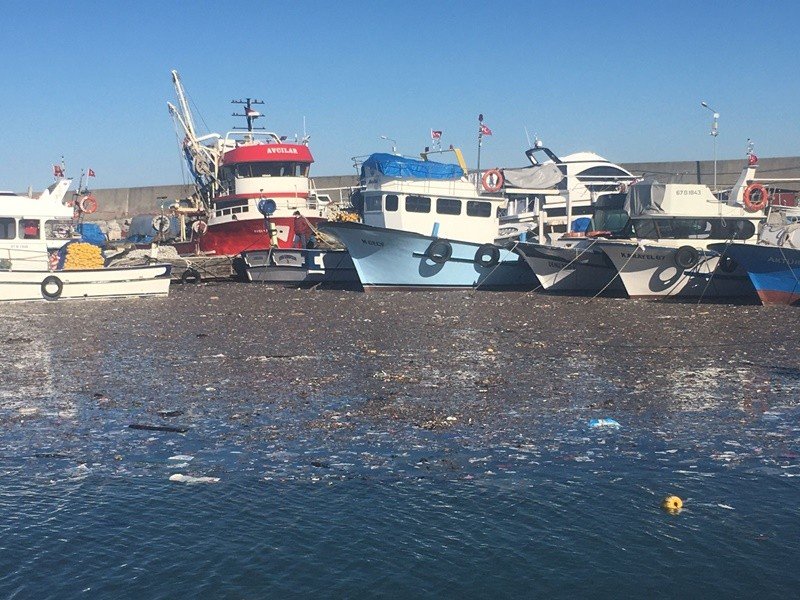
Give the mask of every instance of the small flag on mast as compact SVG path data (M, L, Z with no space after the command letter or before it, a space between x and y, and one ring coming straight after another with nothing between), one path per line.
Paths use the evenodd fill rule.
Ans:
M492 130L487 126L484 123L480 123L480 134L483 135L492 135Z
M90 168L88 170L88 177L94 177L96 176L94 171Z
M64 173L63 169L61 165L55 164L57 165L53 165L53 171L54 177L64 177Z
M437 140L441 139L442 135L442 131L440 130L432 130L431 128L431 139L433 140Z
M261 116L261 113L251 108L246 108L245 111L245 115L250 118L255 118Z

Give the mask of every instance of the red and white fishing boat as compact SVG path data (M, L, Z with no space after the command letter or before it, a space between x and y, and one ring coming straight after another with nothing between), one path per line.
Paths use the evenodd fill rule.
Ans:
M314 161L308 146L308 136L295 143L286 142L286 137L254 126L254 122L263 115L255 109L262 101L249 98L232 102L243 105L243 114L232 114L246 119L247 128L236 128L225 135L213 134L198 137L178 72L171 71L179 106L168 103L169 111L184 134L182 148L198 190L191 199L180 201L171 207L179 218L184 241L174 244L181 255L198 253L233 256L245 251L279 248L299 248L308 237L309 227L327 218L329 197L317 194L309 177L310 166Z

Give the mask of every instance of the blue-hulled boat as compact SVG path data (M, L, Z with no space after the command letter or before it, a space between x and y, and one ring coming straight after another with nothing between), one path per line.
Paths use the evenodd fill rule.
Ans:
M757 244L732 243L728 244L715 244L709 248L720 253L723 260L733 261L746 271L754 288L763 304L777 304L800 305L800 222L791 222L787 220L784 213L772 211L763 227Z

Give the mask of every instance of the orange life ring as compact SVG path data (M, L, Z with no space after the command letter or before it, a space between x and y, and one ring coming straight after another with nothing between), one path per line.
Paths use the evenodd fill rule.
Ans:
M743 201L745 209L750 212L756 212L764 209L767 207L769 200L767 189L761 183L752 183L744 190ZM759 192L758 199L753 199L752 197L754 192Z
M500 169L495 168L489 170L484 173L481 180L484 190L491 193L498 192L502 187L504 183L504 177Z
M94 196L90 195L86 195L80 199L78 204L80 211L87 214L91 214L97 211L98 205L96 200Z

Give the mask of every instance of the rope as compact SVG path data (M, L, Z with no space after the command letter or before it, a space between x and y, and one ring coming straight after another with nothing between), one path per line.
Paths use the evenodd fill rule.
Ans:
M587 300L587 303L590 302L600 296L614 281L618 277L620 277L621 272L625 269L630 261L634 258L636 251L640 249L643 251L645 250L645 245L641 242L637 242L637 247L631 254L620 269L617 269L617 273L612 278L599 292Z
M495 271L502 264L503 260L498 260L498 262L492 269L485 278L484 281L488 280ZM473 289L472 294L474 295L479 289L483 282L479 282ZM520 241L515 241L513 246L508 251L514 252Z

